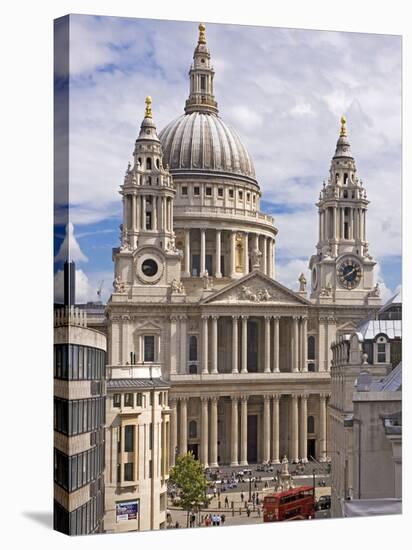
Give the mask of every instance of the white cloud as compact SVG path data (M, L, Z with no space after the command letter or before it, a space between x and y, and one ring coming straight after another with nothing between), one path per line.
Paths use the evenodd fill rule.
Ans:
M82 251L79 244L76 239L74 235L74 227L72 223L68 222L65 229L65 236L60 248L55 258L55 262L63 262L67 261L82 262L88 262L88 259Z
M310 290L310 272L308 268L308 263L306 260L298 259L288 261L284 262L278 262L276 266L276 279L281 283L291 289L295 291L299 290L299 284L298 280L301 273L305 275L307 282L307 289Z

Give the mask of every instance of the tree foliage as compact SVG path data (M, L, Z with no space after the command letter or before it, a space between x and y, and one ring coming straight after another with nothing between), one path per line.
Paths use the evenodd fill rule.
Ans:
M208 484L201 464L194 456L192 452L188 453L178 457L175 466L171 469L169 478L171 482L175 484L178 490L180 500L178 506L187 511L196 508L204 503L206 491Z

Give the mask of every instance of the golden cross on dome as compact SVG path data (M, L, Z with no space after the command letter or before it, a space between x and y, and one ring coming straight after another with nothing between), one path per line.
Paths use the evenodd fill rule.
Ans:
M347 136L346 123L346 118L343 114L340 120L341 123L340 134L341 137L345 137Z
M198 44L206 44L206 40L205 33L206 28L204 23L200 23L198 29L199 29L199 33Z
M145 100L146 105L145 114L145 118L152 118L152 110L151 108L152 104L152 100L150 96L147 96Z

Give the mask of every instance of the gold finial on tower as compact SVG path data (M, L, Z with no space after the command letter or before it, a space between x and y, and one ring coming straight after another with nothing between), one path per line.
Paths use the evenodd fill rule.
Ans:
M345 137L347 136L346 123L346 118L343 114L340 120L341 124L340 133L340 137Z
M152 118L152 110L151 108L152 104L152 100L150 96L147 96L145 100L146 105L145 114L145 118Z
M205 33L206 28L204 23L200 23L198 29L199 29L199 33L198 44L206 44L206 40Z

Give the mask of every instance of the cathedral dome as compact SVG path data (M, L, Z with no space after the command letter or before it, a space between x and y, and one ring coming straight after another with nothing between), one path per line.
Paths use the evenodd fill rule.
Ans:
M257 185L253 163L246 148L235 131L227 125L215 114L199 111L194 111L182 115L167 125L159 134L163 149L163 162L168 164L172 173L193 172L206 171L247 178Z

